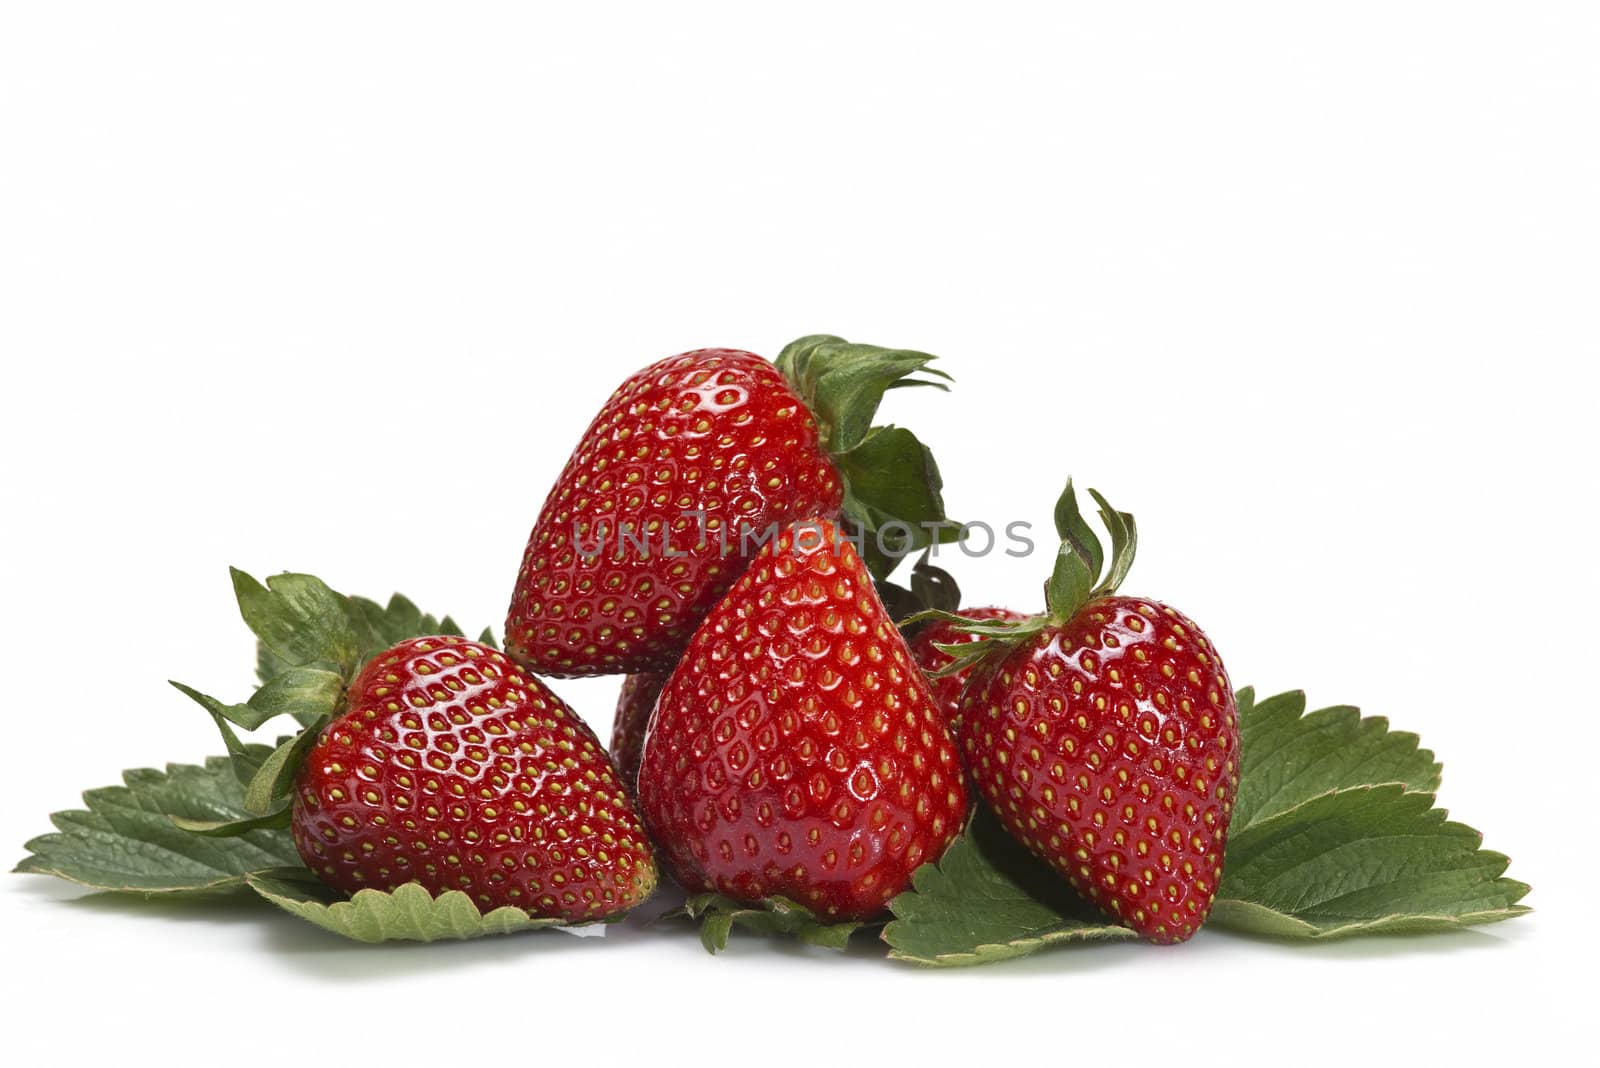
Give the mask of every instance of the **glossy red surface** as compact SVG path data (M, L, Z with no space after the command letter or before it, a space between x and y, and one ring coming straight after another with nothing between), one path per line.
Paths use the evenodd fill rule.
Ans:
M829 918L864 918L879 914L888 899L906 887L916 866L938 858L962 825L968 800L957 754L925 680L879 600L863 562L848 545L834 546L832 524L822 524L824 535L792 529L765 550L700 627L662 693L646 740L639 785L640 806L655 838L685 887L720 891L748 902L776 894L790 898Z
M767 532L809 516L837 517L841 502L841 477L820 444L815 420L771 363L749 352L709 348L671 357L634 374L612 395L583 436L546 500L524 553L506 623L507 648L517 660L542 674L571 676L671 670L694 628L739 575L760 545L747 544L740 531Z
M958 629L958 624L936 620L921 629L907 642L913 659L929 678L929 685L937 706L951 723L957 716L963 692L974 672L973 668L936 678L931 677L955 659L937 646L967 644L978 641L979 637ZM961 610L961 615L972 620L987 621L1005 620L1019 622L1026 618L1024 614L1000 607L980 607Z
M1152 941L1177 943L1191 936L1204 921L1214 900L1239 776L1239 727L1233 691L1217 653L1197 625L1172 609L1152 601L1116 596L1092 601L1062 627L1048 629L1017 649L966 693L955 730L973 780L1009 831L1099 906Z
M610 755L625 786L631 794L635 792L646 730L650 715L665 681L665 676L654 673L629 675L624 681L619 696L615 713L611 738Z
M648 896L657 881L651 850L631 803L593 733L557 696L494 649L454 636L405 641L371 661L350 686L347 710L325 729L308 755L296 784L292 827L295 844L308 866L327 883L348 893L367 887L386 889L415 880L433 892L463 890L485 909L510 904L540 915L576 920L595 919L625 910Z

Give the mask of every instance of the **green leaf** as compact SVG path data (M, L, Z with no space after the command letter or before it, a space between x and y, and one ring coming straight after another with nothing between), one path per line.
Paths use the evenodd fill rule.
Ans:
M256 713L246 704L229 704L174 680L168 680L169 684L205 709L216 722L226 742L231 739L228 746L230 754L237 741L228 724L235 724L246 730L253 730L259 727L266 717L261 717L258 723Z
M996 652L996 643L990 640L982 640L971 643L935 643L935 648L947 655L950 659L944 666L934 671L926 673L929 679L940 679L953 676L961 676L975 668Z
M317 667L294 667L281 672L257 690L246 703L254 725L234 720L247 729L252 729L279 715L289 715L303 727L323 722L338 710L344 698L344 681L337 672Z
M245 790L244 807L251 815L262 816L271 812L292 792L293 784L306 754L314 744L319 733L317 727L307 727L293 737L283 740L265 759Z
M285 573L269 577L265 586L238 569L230 569L241 615L254 633L280 660L295 666L319 662L332 663L347 677L358 661L360 648L356 621L348 601L311 575Z
M361 654L365 659L397 643L411 638L438 635L464 636L462 629L448 616L441 618L420 611L415 604L401 594L393 594L386 606L380 607L377 603L362 597L353 596L348 598L354 614L360 621Z
M857 446L866 436L884 392L892 386L929 386L946 390L944 383L914 376L920 372L948 380L949 376L929 368L935 357L926 353L854 343L832 335L812 335L788 344L774 363L818 420L825 445L831 453L843 453Z
M1095 573L1089 570L1088 562L1072 550L1067 543L1063 542L1058 552L1051 576L1046 586L1046 602L1050 615L1057 620L1065 621L1073 615L1088 601L1095 582Z
M214 837L235 837L251 831L265 829L288 829L291 824L291 806L286 805L280 809L263 816L229 820L197 820L179 816L169 817L174 825L193 834Z
M1111 540L1110 565L1107 569L1103 545L1080 511L1073 484L1070 478L1056 504L1054 518L1060 544L1052 575L1046 586L1048 612L1057 620L1066 621L1091 598L1114 593L1131 569L1137 550L1137 527L1132 514L1115 510L1097 490L1088 491L1098 505L1100 516Z
M897 427L875 428L858 447L834 458L845 479L844 513L864 533L864 556L877 578L886 578L902 558L936 544L955 542L961 535L961 525L946 518L942 492L942 478L932 454L910 431Z
M394 593L385 607L367 598L352 595L348 598L355 617L361 622L358 629L364 649L380 649L411 636L421 636L424 615L412 601L399 593Z
M1111 538L1112 544L1110 566L1102 580L1093 591L1094 596L1108 595L1116 591L1131 569L1137 551L1137 525L1132 514L1114 510L1102 494L1092 488L1088 491L1097 504L1100 516Z
M245 706L229 706L211 696L169 679L169 684L202 706L210 715L222 738L235 776L241 785L247 785L259 770L261 764L270 750L257 745L248 745L240 740L230 725L231 713Z
M1081 514L1070 478L1055 506L1054 519L1060 542L1051 577L1046 584L1046 604L1051 617L1064 621L1071 617L1090 597L1102 570L1104 557L1101 543Z
M881 934L896 959L937 966L974 965L1025 956L1062 943L1132 939L1134 932L1115 924L1081 899L1054 872L1031 855L1003 830L986 806L980 806L966 830L951 845L937 864L925 864L913 875L913 887L892 899L889 906L895 917Z
M464 631L448 616L441 618L420 611L412 601L397 592L384 605L360 596L343 597L356 637L357 650L354 664L358 666L375 655L402 641L412 638L444 634L462 636ZM257 676L264 684L284 672L291 665L261 641L257 653ZM486 628L479 641L496 649L492 629Z
M1223 878L1209 923L1238 931L1281 938L1332 938L1357 934L1437 931L1503 920L1529 911L1518 903L1530 888L1503 876L1509 862L1503 855L1481 849L1481 836L1470 827L1448 821L1446 811L1434 807L1434 796L1394 783L1343 789L1316 797L1252 824L1229 840Z
M202 766L171 764L163 771L139 769L124 772L124 785L89 790L83 795L86 809L60 812L50 817L57 830L26 843L29 854L15 870L52 875L104 891L175 894L237 888L250 871L300 863L289 833L281 830L257 830L230 838L203 837L183 830L173 824L173 818L203 822L224 822L249 818L243 802L243 790L226 757L211 757ZM263 761L269 752L265 746L246 746L249 756Z
M1396 782L1416 791L1434 792L1440 784L1441 768L1431 751L1420 748L1416 734L1391 731L1384 717L1364 717L1352 706L1335 706L1306 714L1306 694L1295 690L1257 702L1250 687L1238 694L1242 746L1241 763L1244 772L1232 819L1232 832L1235 837L1244 829L1329 791L1373 784Z
M862 442L849 451L835 456L836 462L847 478L849 488L874 516L891 518L910 525L915 549L924 548L933 542L932 532L922 524L942 525L947 523L941 494L942 478L930 451L910 430L895 426L872 428ZM911 552L909 547L898 555L904 556Z
M941 477L933 456L911 431L891 426L877 427L870 425L885 392L892 387L927 386L943 389L948 376L927 366L935 359L926 353L850 343L831 335L814 335L794 341L781 352L775 364L817 420L825 449L832 455L845 480L844 514L849 525L867 535L861 553L876 579L885 579L902 557L932 544L958 540L962 527L945 518ZM879 549L875 534L880 531L902 543L888 552Z
M303 726L322 721L336 711L343 696L344 682L336 672L316 667L285 667L266 682L243 704L227 704L175 681L169 683L198 703L216 718L224 719L246 730L255 730L277 715L290 715Z
M257 649L256 674L258 679L262 684L268 682L282 672L288 669L291 665L276 654L263 642L257 640Z
M1103 546L1081 513L1070 477L1055 506L1054 515L1054 524L1062 546L1062 555L1071 554L1082 560L1090 576L1091 585L1099 576L1103 567Z
M682 915L701 921L700 935L702 943L708 951L715 954L725 949L732 927L737 926L762 934L792 937L809 944L840 950L844 949L853 933L864 925L859 922L827 923L797 903L781 897L768 898L756 905L747 905L728 897L713 893L703 893L690 897L681 911Z
M345 901L302 871L252 873L247 878L248 886L260 896L288 912L330 932L360 942L411 941L428 942L451 939L467 939L563 925L558 918L533 917L521 909L505 906L483 913L466 893L451 890L436 898L415 882L388 892L366 888Z

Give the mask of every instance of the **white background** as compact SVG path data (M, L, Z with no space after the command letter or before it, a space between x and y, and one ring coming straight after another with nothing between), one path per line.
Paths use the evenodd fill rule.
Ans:
M252 1018L278 1025L225 1047L230 1061L328 1054L371 1064L380 1052L553 1063L670 1058L910 1063L991 1049L1072 1064L1326 1060L1546 1052L1574 1034L1578 984L1588 985L1595 865L1594 373L1600 281L1600 27L1589 4L1329 5L669 5L455 10L442 5L8 5L0 22L0 333L6 742L0 840L14 854L84 787L217 748L208 721L163 681L170 676L239 700L249 691L251 642L232 607L224 568L312 570L348 592L407 594L473 628L500 623L527 529L575 437L611 388L639 366L686 348L727 344L769 354L813 331L941 353L957 392L892 395L887 415L919 430L941 457L952 515L1040 526L1068 472L1140 517L1142 553L1126 589L1170 600L1208 628L1238 682L1360 705L1420 734L1447 764L1442 799L1534 884L1533 917L1460 935L1291 948L1206 932L1186 947L1072 949L986 970L947 974L742 938L719 960L684 932L620 928L601 942L548 934L461 945L359 949L267 909L176 908L91 898L38 877L0 879L5 1048L108 1063L156 1047L197 1060ZM1035 606L1047 559L954 562L973 600ZM556 684L604 734L617 681Z

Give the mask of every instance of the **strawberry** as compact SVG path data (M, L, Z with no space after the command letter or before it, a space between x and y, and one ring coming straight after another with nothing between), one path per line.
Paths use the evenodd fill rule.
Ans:
M908 430L868 425L884 392L894 386L943 385L917 376L934 357L814 336L786 346L775 364L748 352L726 349L695 350L654 363L624 381L586 430L545 501L525 549L506 621L508 652L530 669L551 675L574 676L671 670L697 624L735 581L763 542L793 521L814 516L845 520L857 531L892 533L898 554L929 543L949 526L943 515L939 476L930 454ZM874 553L875 566L890 568L894 557Z
M1109 573L1096 585L1103 562L1101 544L1081 517L1070 482L1055 512L1063 546L1047 590L1047 612L1022 623L974 622L962 625L977 643L943 645L954 671L977 669L953 726L974 783L1008 830L1090 900L1150 941L1170 943L1189 939L1207 918L1220 878L1229 822L1239 783L1239 725L1233 691L1216 648L1192 620L1160 602L1115 594L1133 559L1137 535L1132 516L1115 511L1094 493L1113 543Z
M343 711L316 736L293 784L292 828L295 845L312 872L339 890L389 889L414 880L433 893L463 889L484 909L507 905L570 921L595 920L624 911L648 897L657 880L650 845L606 755L585 723L544 685L488 646L457 637L439 636L405 640L370 660L348 687Z
M635 789L648 721L666 677L653 673L629 675L624 681L617 702L611 739L611 757L625 786L632 795Z
M646 739L637 792L648 825L685 888L720 893L747 903L781 895L830 920L870 918L906 886L919 864L938 859L962 825L968 802L959 760L934 699L875 590L865 563L832 523L817 519L791 526L757 555L750 567L699 627L661 693Z

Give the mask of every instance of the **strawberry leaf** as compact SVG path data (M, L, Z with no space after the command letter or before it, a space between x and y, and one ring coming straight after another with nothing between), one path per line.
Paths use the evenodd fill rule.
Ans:
M897 426L874 428L861 443L849 451L834 458L849 487L843 510L865 530L864 547L872 551L863 558L894 562L936 543L949 543L958 539L961 525L945 518L941 478L932 454L911 431ZM889 573L880 567L880 579Z
M746 905L734 899L715 893L701 893L690 897L682 908L673 914L700 921L700 940L708 952L715 954L725 949L733 927L738 926L762 934L792 937L809 944L840 950L845 948L852 934L864 925L860 922L826 922L801 905L782 897L767 898L755 905Z
M1058 621L1068 620L1091 598L1114 593L1131 568L1137 548L1136 522L1131 514L1115 510L1097 490L1089 489L1112 542L1112 555L1107 569L1103 545L1081 514L1073 484L1069 478L1055 508L1054 518L1060 544L1052 574L1045 587L1047 607L1051 616Z
M1448 819L1429 793L1411 791L1401 783L1338 789L1253 823L1229 841L1224 878L1209 922L1233 930L1281 938L1326 938L1375 933L1438 931L1506 919L1529 911L1518 903L1530 888L1502 876L1509 862L1505 856L1482 849L1479 832Z
M142 768L124 772L124 785L88 790L83 796L86 809L59 812L50 817L57 830L26 843L29 854L14 870L55 876L103 891L176 894L239 888L248 872L299 863L297 852L287 831L263 828L229 838L208 837L180 829L174 819L217 824L247 819L242 787L227 757L211 757L202 765L171 764L163 771ZM249 745L242 747L248 757L263 762L271 751L265 746Z
M235 720L248 731L279 715L288 715L303 727L324 721L338 709L344 694L343 680L336 672L317 667L290 667L258 689L248 700L245 707L250 710L252 723Z
M318 730L308 727L296 735L280 742L263 761L255 774L245 788L244 807L252 816L262 816L274 810L292 792L294 780L306 754L314 744L319 734Z
M1061 879L1007 834L984 805L979 808L963 834L952 843L938 863L923 865L913 876L913 888L896 896L889 904L895 917L881 933L892 958L935 966L976 965L1025 956L1058 944L1134 938L1133 932L1114 923L1077 897Z
M212 714L246 730L255 730L277 715L290 715L303 726L322 721L336 710L343 695L344 682L338 673L317 667L284 667L257 690L246 703L230 705L177 682L170 683Z
M285 664L296 666L319 662L333 663L347 678L359 659L360 646L355 615L348 601L312 575L288 573L270 576L264 586L248 574L235 568L230 570L241 615L254 634Z
M420 611L415 604L403 595L395 593L384 606L361 596L343 596L355 632L357 647L356 663L360 663L395 644L411 638L444 634L463 636L463 631L449 615L441 618ZM292 666L262 640L257 648L257 677L266 684ZM497 648L491 627L486 628L478 640L483 644Z
M521 909L505 906L483 913L466 893L451 890L435 898L419 884L407 884L388 892L365 888L346 901L314 879L306 869L292 869L251 873L246 879L249 887L266 900L304 920L333 933L360 942L460 940L558 926L563 922L554 918L533 917Z
M368 657L406 639L444 634L464 637L462 630L449 615L441 618L420 611L415 604L401 594L395 593L384 607L359 595L347 597L352 612L359 622L358 628L362 657Z
M1058 499L1054 511L1054 522L1061 545L1059 555L1076 557L1082 564L1082 570L1088 574L1084 592L1096 582L1103 568L1103 546L1081 513L1070 477L1063 492Z
M202 706L210 715L222 738L235 776L242 786L247 786L259 770L262 763L270 753L270 749L256 745L248 745L240 740L231 725L231 713L242 706L229 706L214 698L175 681L169 680L169 684Z
M885 392L892 387L929 386L945 391L948 387L939 380L913 377L920 373L949 381L949 375L928 367L936 358L926 353L848 342L835 335L811 335L789 343L774 363L815 416L828 451L838 454L854 448L867 437L873 418Z
M1306 714L1306 696L1297 690L1256 702L1253 689L1247 687L1237 693L1241 729L1243 778L1232 821L1233 837L1255 824L1329 791L1379 783L1402 783L1413 791L1432 792L1438 788L1442 769L1431 751L1420 748L1416 734L1392 731L1383 717L1362 717L1356 707L1334 706Z
M1137 551L1137 524L1132 514L1115 510L1101 493L1091 488L1089 492L1098 505L1100 516L1111 538L1112 544L1109 568L1094 592L1096 596L1107 594L1117 590L1130 570Z
M822 442L844 477L843 513L852 533L863 533L862 555L876 579L885 579L902 557L928 545L958 540L962 527L945 518L941 476L931 453L910 430L870 425L887 390L925 385L944 390L949 376L928 366L936 358L925 353L853 343L831 335L813 335L791 342L779 355L774 364L816 418ZM877 543L880 530L884 534L882 550Z
M1527 885L1502 877L1509 862L1504 856L1481 849L1481 836L1433 806L1442 768L1414 734L1392 731L1383 717L1362 717L1354 707L1338 706L1306 713L1306 696L1297 690L1257 702L1252 688L1238 692L1243 774L1220 886L1210 921L1220 927L1283 938L1320 938L1379 932L1440 930L1508 918L1528 911L1517 903L1528 891Z
M258 639L257 644L256 674L259 682L264 683L269 681L292 666L276 654L263 642Z
M286 804L281 808L265 815L233 820L198 820L177 816L170 817L172 823L181 829L194 834L213 837L235 837L251 831L263 829L288 829L291 824L291 807Z

